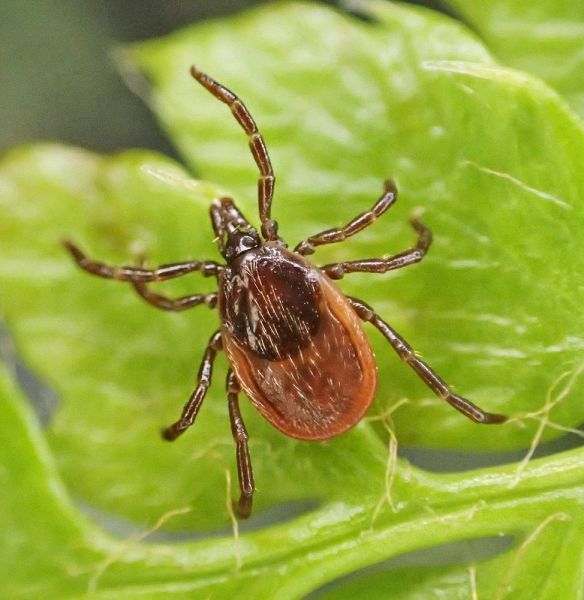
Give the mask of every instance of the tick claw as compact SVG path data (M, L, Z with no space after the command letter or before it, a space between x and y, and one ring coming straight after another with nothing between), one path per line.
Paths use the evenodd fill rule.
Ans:
M504 415L495 413L485 413L485 420L482 422L485 424L500 424L506 422L508 419L508 417Z
M237 502L233 501L232 505L234 512L238 519L247 519L251 516L252 504L251 498L243 498Z
M397 187L395 181L391 178L384 180L384 192L388 193L391 192L395 195L397 195Z
M72 242L68 240L63 240L62 243L66 250L72 255L74 259L78 262L84 258L84 255L78 247Z
M178 435L173 425L168 427L163 428L160 430L161 436L161 437L167 441L174 441Z

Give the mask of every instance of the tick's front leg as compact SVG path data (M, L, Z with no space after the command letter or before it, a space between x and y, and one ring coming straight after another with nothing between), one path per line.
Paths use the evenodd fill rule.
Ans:
M76 245L69 241L63 241L64 245L78 265L87 272L100 277L129 282L145 282L163 281L182 276L192 272L199 271L204 276L217 276L223 267L214 261L190 261L163 265L155 269L146 269L136 266L111 266L88 258Z
M362 301L354 298L348 298L357 314L362 320L370 323L378 329L390 343L400 358L410 366L433 392L440 398L446 401L457 410L476 423L487 424L495 424L505 422L508 418L499 414L486 412L468 400L455 394L445 382L429 365L415 355L413 348L392 328L375 313L372 308Z

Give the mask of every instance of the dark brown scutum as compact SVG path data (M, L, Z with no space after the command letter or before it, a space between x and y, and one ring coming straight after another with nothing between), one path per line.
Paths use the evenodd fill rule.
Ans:
M291 259L291 254L279 247L268 245L256 251L250 251L234 262L221 279L220 288L223 298L220 302L221 314L226 330L237 340L240 345L260 357L272 361L294 356L310 343L319 326L320 320L319 306L320 290L315 272L296 259Z

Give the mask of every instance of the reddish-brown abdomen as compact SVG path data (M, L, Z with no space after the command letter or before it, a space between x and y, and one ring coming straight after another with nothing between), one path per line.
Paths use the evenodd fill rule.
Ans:
M249 253L221 279L219 304L222 318L222 333L224 348L239 381L252 403L267 420L288 436L308 440L323 440L339 435L358 423L373 401L377 377L374 356L359 319L341 291L324 275L299 256L275 245L267 245L261 249Z

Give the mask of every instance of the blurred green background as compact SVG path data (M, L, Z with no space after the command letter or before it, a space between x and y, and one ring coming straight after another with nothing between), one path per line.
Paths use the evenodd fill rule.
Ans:
M131 92L117 72L112 52L117 45L159 36L196 21L236 13L250 6L265 3L257 0L105 0L1 0L0 5L0 152L29 141L45 140L60 141L98 151L111 152L122 148L141 147L156 149L170 155L177 156L143 101ZM415 2L441 10L437 2ZM333 0L326 4L338 4Z

